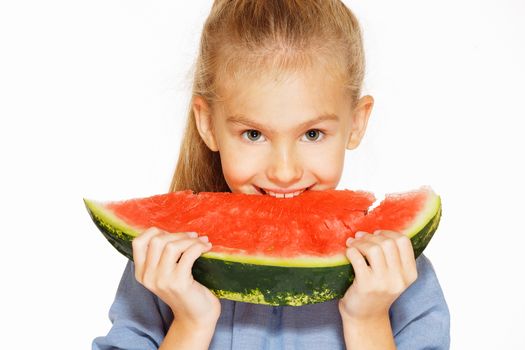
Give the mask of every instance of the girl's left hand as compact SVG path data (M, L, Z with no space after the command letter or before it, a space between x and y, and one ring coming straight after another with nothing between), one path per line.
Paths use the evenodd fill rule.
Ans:
M354 239L350 237L347 241L348 248L346 254L352 265L355 273L355 279L339 303L339 309L343 319L361 320L378 318L387 316L390 306L399 296L405 290L417 279L417 269L412 245L410 239L406 236L393 231L378 230L371 234L363 232L357 232Z

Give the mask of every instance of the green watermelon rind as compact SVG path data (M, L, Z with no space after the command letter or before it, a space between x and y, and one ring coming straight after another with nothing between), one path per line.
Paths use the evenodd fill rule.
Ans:
M271 305L285 305L298 306L323 302L342 297L354 279L354 272L351 264L345 258L344 263L339 262L329 266L321 266L327 261L320 261L315 258L310 260L311 266L295 266L284 259L281 266L275 266L276 259L272 259L273 266L261 264L261 260L254 260L260 263L254 264L246 260L246 256L235 257L228 254L215 254L205 253L195 261L192 271L194 278L212 291L217 297L238 301ZM105 237L118 251L129 259L133 261L131 241L140 233L105 209L104 204L84 199L86 207L93 221ZM441 199L431 191L424 209L420 211L419 216L402 232L411 239L416 259L423 252L437 228L441 217ZM308 262L309 258L302 261Z
M140 234L139 233L104 207L105 204L83 198L85 205L92 220L104 236L118 251L129 259L133 260L131 241Z

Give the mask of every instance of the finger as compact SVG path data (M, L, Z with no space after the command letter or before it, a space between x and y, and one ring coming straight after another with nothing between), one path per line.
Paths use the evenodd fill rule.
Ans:
M359 252L365 256L372 270L381 273L385 272L387 268L386 261L381 245L380 245L369 240L371 235L367 235L366 237L352 241L351 246L359 250Z
M357 239L359 239L366 236L370 234L370 233L363 231L357 231L354 236Z
M357 279L364 279L366 275L371 272L370 267L368 266L366 261L362 254L355 247L351 247L346 250L346 254L354 270L355 275Z
M417 276L417 271L415 259L414 252L411 240L407 236L397 232L393 231L384 231L383 233L384 235L393 239L398 247L399 254L401 265L404 271L407 275L407 279L411 281L415 280Z
M155 235L159 234L160 230L155 227L150 227L138 236L132 240L132 249L133 259L135 267L135 276L138 281L142 280L144 264L146 259L146 254L150 239Z
M176 275L183 274L181 275L191 276L191 269L196 259L203 253L210 250L213 245L209 242L206 243L202 242L197 242L192 245L186 250L183 253L176 268Z
M347 237L346 242L345 242L347 247L349 247L354 240L359 239L369 234L369 233L362 231L358 231L354 233L353 236L351 236Z
M143 275L140 277L144 280L146 276L152 276L152 273L157 269L159 261L165 246L168 242L181 240L190 236L190 233L168 233L164 231L160 230L160 232L152 237L149 242L146 254L143 271ZM193 234L194 237L196 234Z
M396 242L395 232L389 231L377 230L369 239L371 241L381 245L385 257L386 263L387 268L396 271L402 271L402 266L400 256L399 248Z
M159 274L161 274L165 277L172 274L176 267L179 260L182 255L188 248L194 244L207 241L207 236L202 236L198 238L179 239L181 240L171 241L166 243L158 264L158 268Z

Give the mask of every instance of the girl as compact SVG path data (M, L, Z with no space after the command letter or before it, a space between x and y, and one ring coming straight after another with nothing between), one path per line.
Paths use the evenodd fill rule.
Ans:
M188 121L170 191L189 189L196 191L228 191L288 198L305 192L336 188L342 173L345 149L355 149L363 137L373 105L372 96L360 96L365 67L362 39L358 22L350 10L338 0L216 0L204 26L196 68ZM113 325L107 336L94 339L92 349L344 349L447 349L449 345L449 312L430 261L423 255L415 260L409 239L395 232L359 233L347 242L347 256L356 271L356 279L341 300L299 307L276 307L221 300L192 278L191 267L196 259L211 248L212 242L193 233L167 233L151 227L133 241L133 261L127 264L109 315Z

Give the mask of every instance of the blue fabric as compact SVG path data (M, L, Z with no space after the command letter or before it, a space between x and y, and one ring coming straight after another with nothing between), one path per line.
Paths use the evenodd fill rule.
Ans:
M325 350L338 349L345 349L341 320L336 300L328 302L298 307L277 307L236 302L221 299L222 309L209 349L321 349ZM396 344L399 350L434 349L449 349L450 337L450 320L449 311L436 275L430 261L422 254L417 260L418 278L392 305L389 313ZM109 311L109 317L113 325L106 336L94 338L92 345L92 350L121 349L158 349L173 319L173 315L170 308L156 296L137 282L134 276L134 264L130 261L126 266L113 303Z

